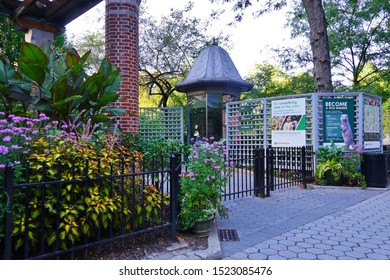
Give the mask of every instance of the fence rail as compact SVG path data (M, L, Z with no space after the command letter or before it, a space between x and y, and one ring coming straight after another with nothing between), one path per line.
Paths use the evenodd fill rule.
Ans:
M228 200L246 196L251 196L270 197L270 191L273 191L299 185L305 187L307 183L314 180L314 154L312 145L307 147L263 148L259 148L248 152L248 156L242 156L240 151L236 152L231 150L229 156L234 163L232 175L227 184L223 198L224 200Z
M157 160L161 169L156 166L149 171L143 172L137 163L129 167L124 165L124 159L119 167L110 166L108 174L101 169L95 175L89 167L92 163L88 159L83 166L73 164L68 174L61 170L61 164L59 160L57 168L50 168L43 163L40 173L34 174L28 167L25 176L25 180L21 183L15 181L15 170L13 164L8 164L5 169L5 185L0 187L0 194L5 198L2 206L8 209L0 217L0 259L29 259L74 258L83 252L86 256L89 249L94 248L100 250L100 246L107 244L112 247L114 242L134 241L136 236L143 235L148 233L159 234L165 234L169 233L172 240L176 240L177 203L178 183L181 159L180 155L174 155L165 161ZM42 179L37 182L29 182L33 177ZM94 163L101 168L102 163L98 161ZM48 180L54 177L58 180Z
M268 166L266 170L266 177L270 177L269 185L270 191L287 188L287 187L300 185L306 187L307 182L314 180L314 154L312 146L308 146L304 147L293 147L267 148L266 159Z
M119 167L112 166L103 168L103 163L86 160L83 166L74 163L69 170L64 171L60 161L56 168L43 165L39 172L35 173L27 167L25 182L15 182L15 171L12 165L5 167L5 185L0 187L0 196L7 197L7 212L0 216L0 259L29 259L74 258L92 249L106 244L111 246L115 242L124 242L149 233L169 233L172 240L176 239L176 225L178 213L179 174L181 170L181 155L176 154L168 159L160 158L146 163L134 162L133 166L125 166L123 158ZM228 200L248 196L269 197L271 191L298 185L305 186L314 176L313 147L279 148L256 149L247 157L236 155L231 151L228 158L234 162L234 167L222 198ZM97 173L92 172L91 166L97 167ZM40 178L32 182L31 178Z

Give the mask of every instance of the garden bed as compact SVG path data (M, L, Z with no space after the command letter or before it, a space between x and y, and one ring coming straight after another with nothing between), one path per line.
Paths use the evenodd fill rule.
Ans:
M137 260L148 259L149 256L153 254L163 253L167 251L167 248L175 244L167 237L155 236L154 238L150 237L146 237L145 241L138 241L135 243L131 242L127 242L123 248L121 241L115 244L114 243L112 250L108 246L102 247L100 254L97 250L91 250L86 258L89 260ZM192 251L208 249L208 238L201 238L189 232L181 232L177 234L177 243L187 244L186 249Z

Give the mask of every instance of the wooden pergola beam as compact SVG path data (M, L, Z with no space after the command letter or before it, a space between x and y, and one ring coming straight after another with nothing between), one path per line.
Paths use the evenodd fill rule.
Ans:
M22 4L11 14L11 18L12 20L16 20L25 10L27 10L37 2L39 0L27 0Z
M37 20L20 17L18 18L17 18L15 23L19 26L16 26L23 29L36 29L41 30L55 34L65 33L65 28L61 26L56 25L45 22L37 21Z

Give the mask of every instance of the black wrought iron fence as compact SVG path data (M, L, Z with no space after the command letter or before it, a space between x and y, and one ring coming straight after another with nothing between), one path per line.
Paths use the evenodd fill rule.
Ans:
M255 173L256 161L259 157L254 153L249 153L245 155L232 150L229 155L229 160L233 161L231 173L226 187L223 196L223 200L229 200L247 196L256 195L259 189L259 185L255 181Z
M282 189L292 186L301 186L305 188L307 183L314 180L314 154L312 146L302 147L284 147L268 148L266 151L265 156L267 164L266 171L267 184L271 191Z
M83 165L74 162L69 168L65 168L59 159L55 167L43 162L38 170L27 167L22 182L15 182L15 169L11 163L5 167L4 186L0 186L0 221L0 259L50 259L55 258L70 259L85 255L89 249L95 248L99 249L104 245L111 245L115 242L133 242L138 237L149 233L169 235L171 239L176 239L178 181L180 169L180 156L176 155L158 161L161 165L146 171L142 170L143 163L135 160L131 166L126 166L124 158L118 166L105 166L99 159L95 160L86 159Z
M312 146L301 147L263 148L255 149L244 156L235 153L232 150L229 155L230 159L234 162L234 167L230 178L225 190L223 197L226 200L234 199L246 196L255 196L266 197L270 196L270 191L296 186L306 187L307 183L314 180L314 154Z

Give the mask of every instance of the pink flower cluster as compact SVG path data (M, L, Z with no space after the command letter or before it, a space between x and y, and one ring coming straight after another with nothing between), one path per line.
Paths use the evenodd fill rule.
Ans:
M0 148L0 168L4 168L6 163L11 162L15 165L18 165L27 160L27 156L29 152L29 148L32 140L42 136L48 137L47 130L52 129L56 129L57 121L49 123L50 119L49 117L42 113L36 118L22 117L11 114L7 116L4 112L0 112L0 137L1 141Z

